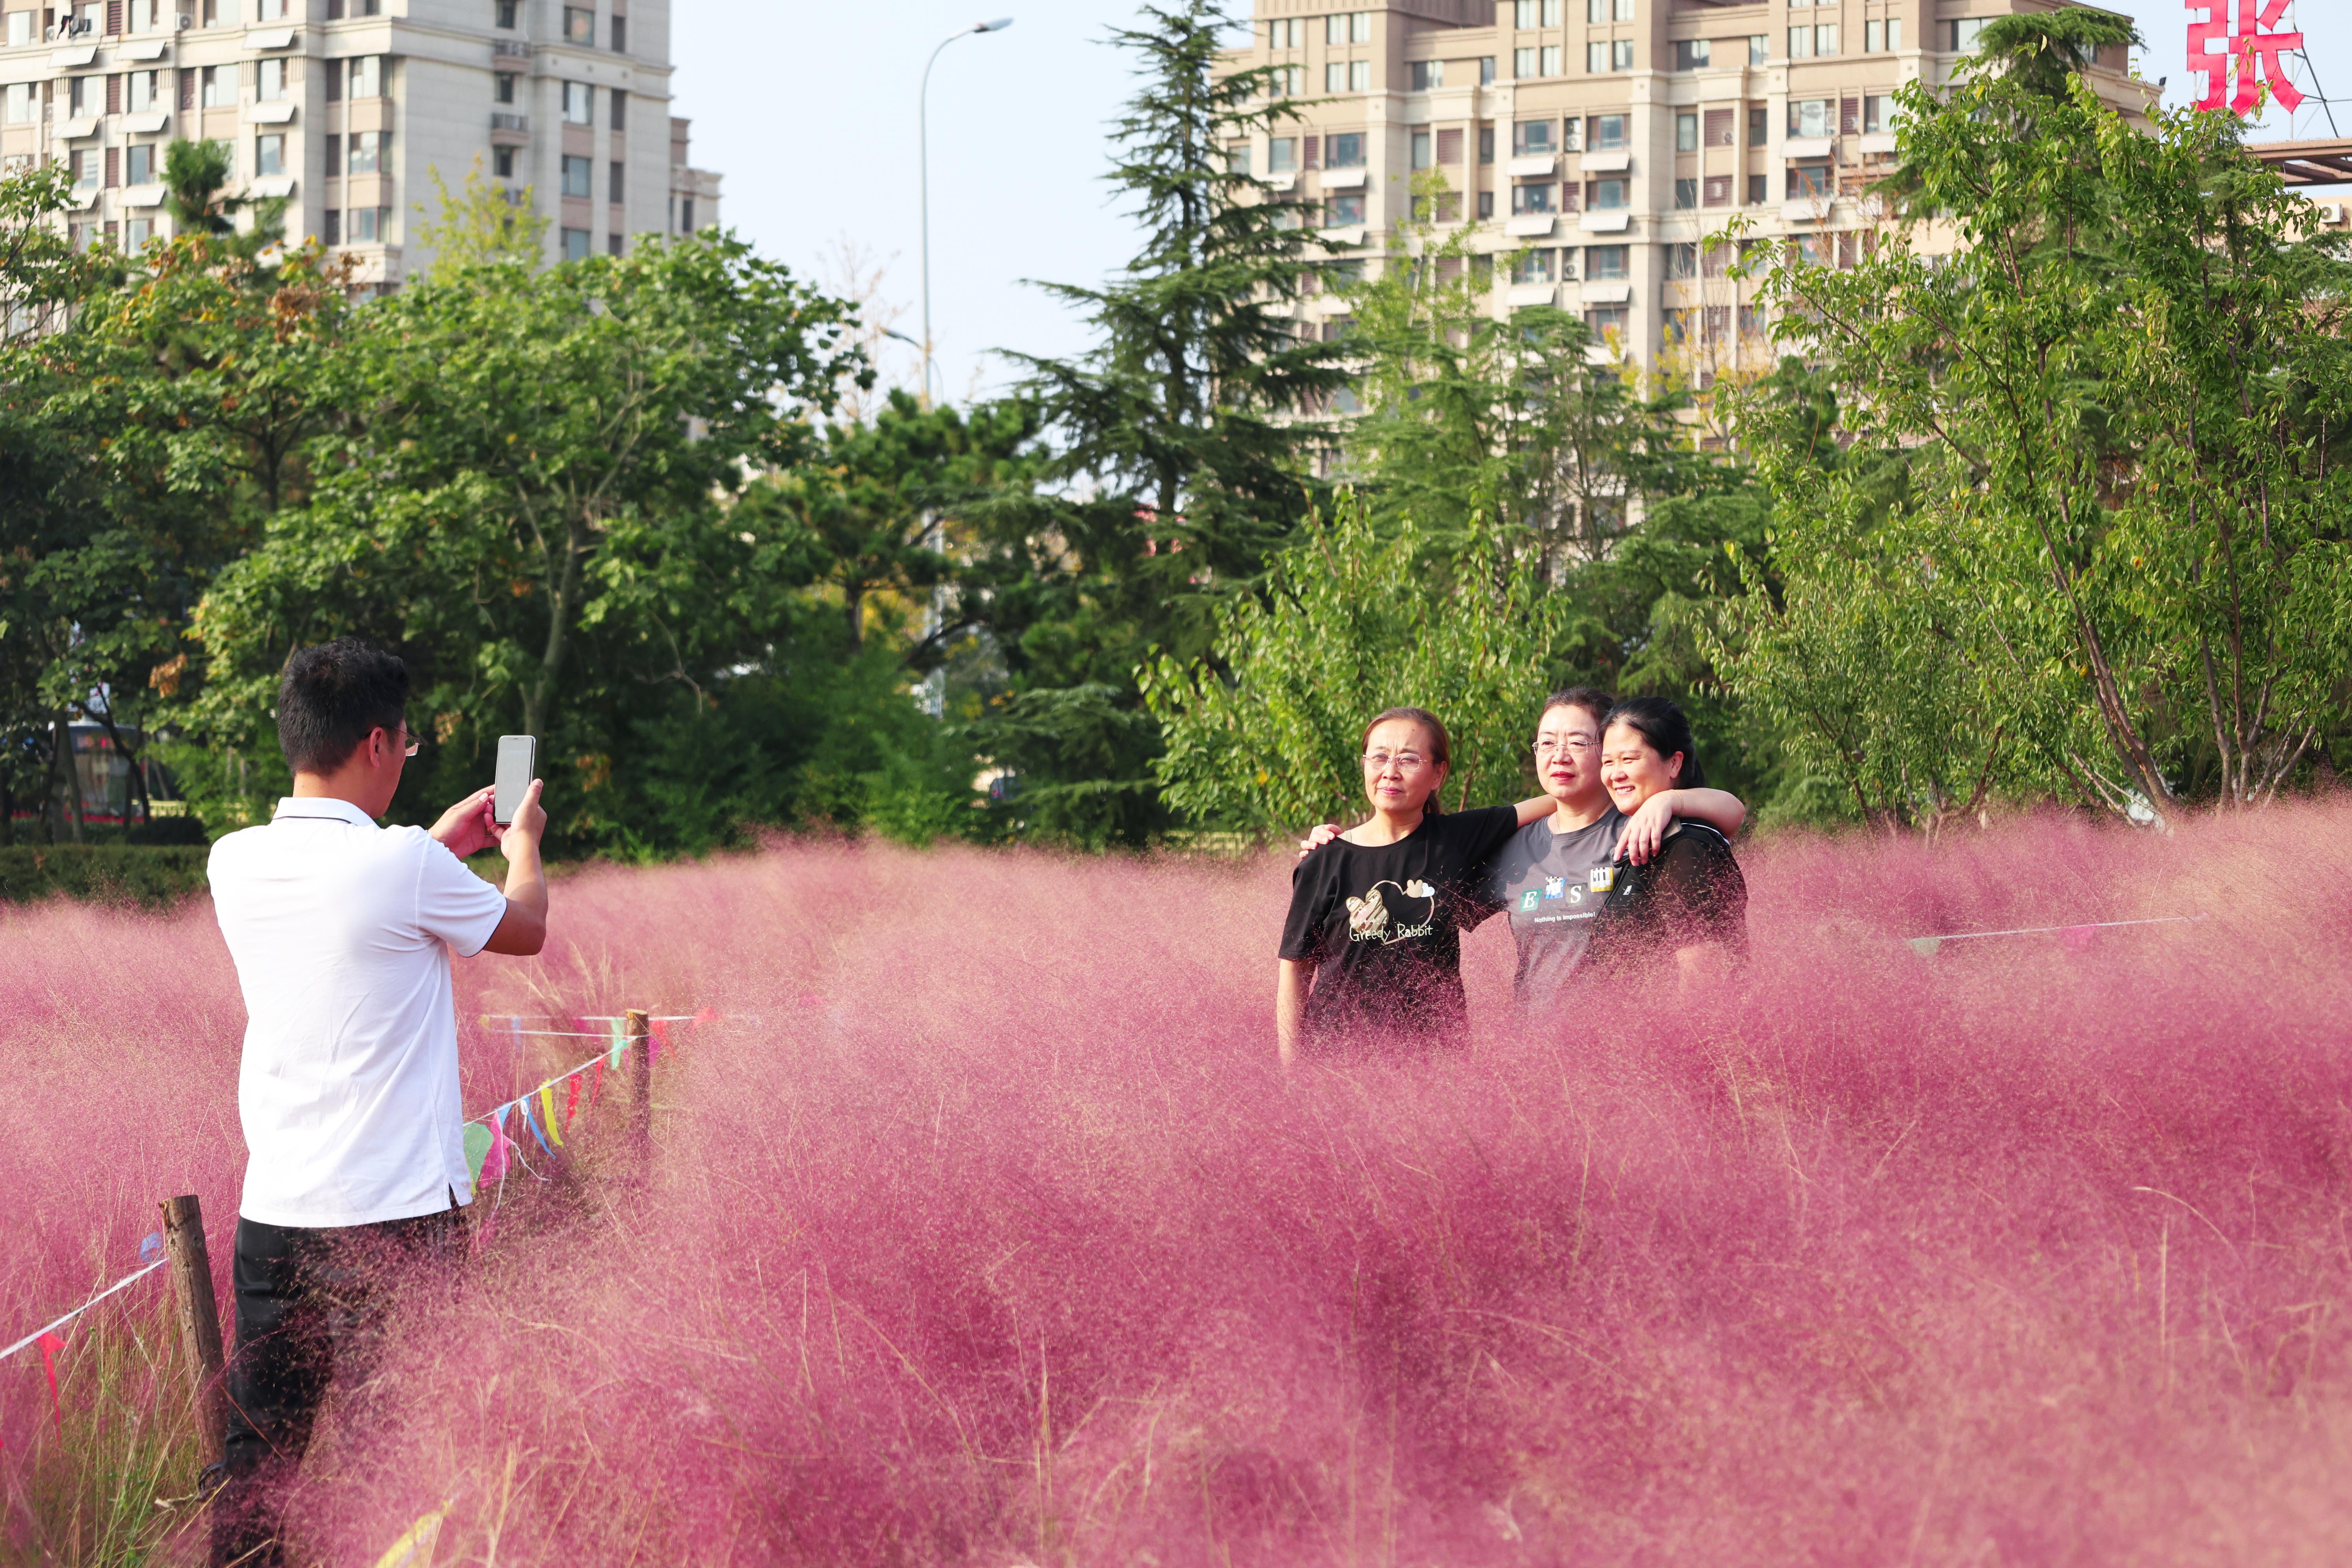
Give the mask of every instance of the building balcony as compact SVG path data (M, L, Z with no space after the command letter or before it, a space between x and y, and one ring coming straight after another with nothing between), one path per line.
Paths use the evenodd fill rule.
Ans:
M50 58L50 63L53 68L70 68L86 67L95 62L98 47L91 44L72 46L53 49Z
M296 117L296 105L290 99L269 102L257 102L247 106L245 117L247 123L260 125L290 123Z
M1367 179L1367 172L1363 167L1360 167L1324 170L1320 175L1320 187L1326 191L1363 188Z
M97 135L100 123L100 118L94 115L68 117L58 121L57 134L59 139L72 141Z
M520 145L528 142L530 127L528 115L503 111L494 111L490 117L490 141L495 145Z
M170 110L152 110L126 115L123 121L125 132L134 134L153 134L162 132L168 127L171 118Z
M528 60L532 54L532 46L528 40L520 38L510 39L500 38L492 40L492 51L494 59L503 58Z

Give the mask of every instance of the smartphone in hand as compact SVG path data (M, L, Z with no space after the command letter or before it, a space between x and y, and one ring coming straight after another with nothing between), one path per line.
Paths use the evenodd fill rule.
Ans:
M529 735L507 735L500 738L496 766L493 821L501 827L511 824L536 773L536 737Z

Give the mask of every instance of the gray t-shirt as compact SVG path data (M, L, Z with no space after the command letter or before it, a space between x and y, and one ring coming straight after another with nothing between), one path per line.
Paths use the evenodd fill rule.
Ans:
M1595 823L1571 833L1555 833L1550 816L1518 830L1495 859L1486 890L1491 900L1507 912L1517 949L1514 996L1523 1017L1553 1016L1587 952L1596 917L1606 894L1626 817L1612 808Z

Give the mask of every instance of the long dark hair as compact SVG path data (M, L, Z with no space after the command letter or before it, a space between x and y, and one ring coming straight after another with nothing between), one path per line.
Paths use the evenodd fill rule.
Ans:
M1390 708L1374 716L1365 726L1360 746L1368 745L1370 732L1383 722L1399 720L1409 721L1424 728L1432 738L1431 761L1450 773L1451 757L1450 736L1444 725L1433 713L1419 707L1403 706ZM1424 815L1440 815L1442 811L1442 783L1431 792L1424 805Z
M1703 788L1706 779L1688 719L1674 702L1656 697L1637 697L1622 700L1607 712L1602 727L1604 737L1608 729L1621 723L1635 730L1663 760L1680 753L1683 764L1674 781L1675 788Z

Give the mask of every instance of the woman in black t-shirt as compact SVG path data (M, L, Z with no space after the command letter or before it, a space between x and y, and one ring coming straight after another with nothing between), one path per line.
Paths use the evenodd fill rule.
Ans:
M1363 770L1371 818L1310 852L1295 868L1293 894L1280 952L1276 1003L1277 1046L1286 1067L1303 1050L1317 1053L1345 1042L1373 1047L1447 1044L1462 1031L1467 1016L1459 971L1460 933L1488 912L1480 894L1490 859L1520 826L1551 810L1550 799L1540 795L1520 805L1441 815L1439 795L1450 767L1450 742L1443 723L1423 710L1400 707L1376 716L1365 731Z
M1727 838L1704 823L1678 819L1647 865L1634 866L1622 853L1611 868L1610 886L1593 930L1587 964L1593 974L1616 979L1661 976L1670 971L1681 984L1721 971L1747 953L1746 887ZM1699 787L1705 781L1688 721L1675 704L1654 697L1622 700L1611 710L1604 729L1601 758L1601 777L1620 811L1630 815L1661 790Z

